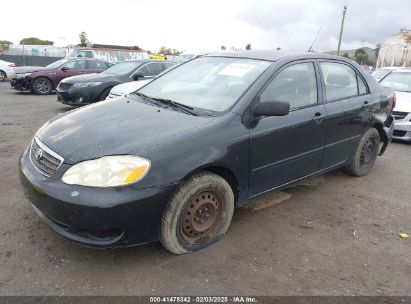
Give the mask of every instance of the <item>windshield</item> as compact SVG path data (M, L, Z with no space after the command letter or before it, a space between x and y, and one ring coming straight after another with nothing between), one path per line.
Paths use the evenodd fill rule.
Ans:
M60 67L60 66L68 61L67 59L62 59L57 61L56 61L46 66L48 68L56 68Z
M102 73L106 74L123 75L130 73L142 63L143 62L135 61L129 61L127 62L123 62L116 64L102 72Z
M143 87L139 92L151 98L168 99L196 109L197 108L205 110L218 112L225 111L235 103L238 99L271 63L266 61L237 58L211 57L201 57L175 68Z
M393 90L398 91L411 92L411 72L393 72L381 81L381 85L392 88Z
M393 70L387 69L379 69L375 71L371 74L375 79L380 80L390 73Z

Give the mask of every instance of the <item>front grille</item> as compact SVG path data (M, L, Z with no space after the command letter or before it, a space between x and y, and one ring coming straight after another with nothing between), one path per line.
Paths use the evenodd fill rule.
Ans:
M397 120L403 120L408 114L408 112L393 111L393 115L396 121Z
M58 90L59 89L62 91L66 91L70 89L73 84L65 83L61 82L58 86Z
M43 144L36 138L34 138L31 145L30 150L30 159L34 167L42 174L49 177L56 171L63 161L63 158L54 152Z
M406 131L398 130L394 130L393 135L397 137L404 137L407 132Z

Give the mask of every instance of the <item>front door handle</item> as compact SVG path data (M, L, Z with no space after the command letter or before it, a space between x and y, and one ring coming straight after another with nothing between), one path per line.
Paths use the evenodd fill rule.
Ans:
M370 106L368 102L369 101L364 101L362 107L362 109L366 111L370 111Z

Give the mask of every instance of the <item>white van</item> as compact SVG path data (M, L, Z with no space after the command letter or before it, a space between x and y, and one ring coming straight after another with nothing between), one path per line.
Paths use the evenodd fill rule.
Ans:
M147 53L143 51L132 50L124 49L97 48L81 48L75 49L67 56L69 57L81 57L98 59L106 61L111 63L115 63L125 61L135 60L148 59L149 57Z

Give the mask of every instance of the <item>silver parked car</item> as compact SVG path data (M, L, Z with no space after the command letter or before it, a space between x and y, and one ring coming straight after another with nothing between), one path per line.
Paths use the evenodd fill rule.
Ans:
M381 81L380 84L387 87L391 87L395 91L396 97L396 104L393 113L395 119L394 128L394 134L393 138L396 139L411 142L411 68L402 68L400 69L394 70Z

